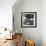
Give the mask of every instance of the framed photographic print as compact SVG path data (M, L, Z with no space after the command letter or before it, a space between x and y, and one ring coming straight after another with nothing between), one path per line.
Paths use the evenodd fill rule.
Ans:
M21 12L21 27L36 27L37 25L37 13L35 12Z

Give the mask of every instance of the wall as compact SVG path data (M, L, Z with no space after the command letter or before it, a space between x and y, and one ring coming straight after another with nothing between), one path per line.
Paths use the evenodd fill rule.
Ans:
M14 21L15 27L15 32L17 29L18 32L22 32L23 34L23 36L26 40L26 38L29 39L34 40L36 45L37 46L41 46L41 32L40 34L41 30L40 26L41 28L41 22L40 24L41 20L41 0L22 0L22 3L21 0L17 2L20 2L18 3L20 4L16 3L15 4L13 7L14 20L16 21ZM21 12L37 12L37 27L35 28L22 28L21 25Z
M15 0L0 0L0 27L6 27L10 29L12 29L12 8L13 4L17 1Z
M34 39L36 41L36 43L38 46L39 42L37 42L38 41L38 38L40 40L40 37L39 34L41 30L41 41L42 41L42 46L46 46L46 36L45 35L46 35L46 0L41 0L41 15L36 16L38 17L38 22L37 22L39 26L37 28L33 28L31 29L31 28L22 28L20 26L21 24L20 22L21 22L21 13L22 11L30 11L31 13L32 9L33 9L33 11L37 11L39 15L40 8L39 7L40 7L40 0L29 0L29 1L28 0L27 1L26 0L24 1L24 0L22 0L22 2L21 1L16 2L16 0L0 0L0 26L7 27L11 29L12 28L12 6L13 6L13 10L15 15L17 15L15 16L15 28L16 28L16 30L18 30L19 32L23 32L24 33L24 37L27 36L26 33L32 37L29 38ZM38 35L36 36L37 32L39 32ZM41 22L39 21L40 20L40 17L41 17ZM40 26L39 23L41 23L41 27ZM16 4L13 6L14 3ZM37 8L37 10L35 10ZM35 1L37 1L35 2ZM27 2L25 3L25 2ZM35 3L33 4L33 3ZM20 5L20 4L22 4ZM32 5L34 5L32 6ZM39 16L41 16L39 17ZM21 3L20 2L21 2ZM30 6L31 5L31 6ZM38 8L37 7L38 7ZM34 8L34 9L33 9ZM39 10L38 10L39 9ZM16 13L16 14L15 13ZM19 22L19 23L18 22ZM36 34L35 33L36 33Z
M42 0L41 3L41 23L40 21L41 25L41 36L42 40L41 38L42 44L42 46L46 46L46 0Z

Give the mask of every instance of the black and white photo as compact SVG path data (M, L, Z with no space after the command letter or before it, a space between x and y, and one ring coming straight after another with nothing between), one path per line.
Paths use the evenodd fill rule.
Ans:
M37 21L36 17L37 15L36 14L38 13L34 12L22 12L21 15L21 27L36 27L37 22L35 21Z

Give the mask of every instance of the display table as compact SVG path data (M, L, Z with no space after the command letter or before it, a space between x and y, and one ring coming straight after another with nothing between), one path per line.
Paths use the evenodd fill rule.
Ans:
M5 38L0 38L0 45L1 45L7 40Z

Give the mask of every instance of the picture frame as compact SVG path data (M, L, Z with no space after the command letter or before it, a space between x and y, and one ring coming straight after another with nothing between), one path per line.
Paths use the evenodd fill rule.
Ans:
M29 27L33 28L37 27L37 12L21 12L21 27Z

